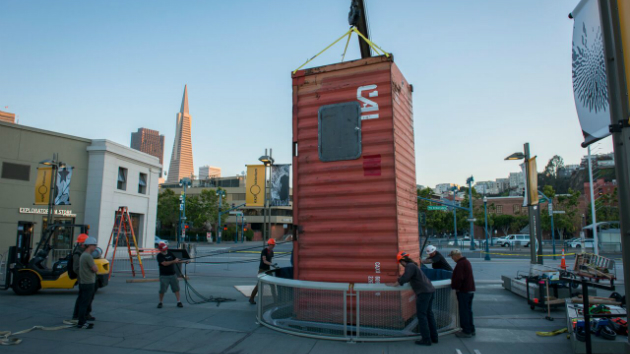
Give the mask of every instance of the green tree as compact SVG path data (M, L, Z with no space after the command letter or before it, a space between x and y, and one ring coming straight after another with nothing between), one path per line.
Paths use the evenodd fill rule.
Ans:
M198 195L189 195L186 199L186 213L187 221L192 223L194 229L202 232L206 232L212 229L217 230L218 226L219 198L215 190L205 189ZM230 209L228 203L223 200L222 210ZM223 215L223 220L227 220L227 215ZM223 190L220 187L219 190Z
M576 232L581 222L581 216L578 210L579 200L581 193L575 190L569 189L567 195L557 195L557 205L554 205L555 210L564 210L565 214L554 214L554 225L561 239L565 239L565 233L572 233Z
M515 219L515 216L506 214L501 214L503 215L495 215L494 220L494 226L502 231L503 234L507 236L510 231L510 229Z
M179 198L171 189L167 189L158 194L158 200L157 217L162 228L170 229L170 235L174 237L177 227L177 223L179 219Z

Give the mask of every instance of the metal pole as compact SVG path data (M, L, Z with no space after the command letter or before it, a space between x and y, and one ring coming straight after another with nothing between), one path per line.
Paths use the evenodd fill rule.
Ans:
M469 208L470 230L470 236L471 240L470 245L470 250L475 250L475 246L474 241L475 241L474 234L474 230L473 213L472 189L472 183L473 179L472 176L468 179L469 193Z
M553 258L553 260L556 260L556 251L554 223L553 211L552 202L547 197L547 199L549 203L549 210L551 225L552 246Z
M537 256L535 247L536 241L536 227L535 212L532 205L531 206L531 201L527 197L528 203L529 224L530 240L530 264L537 264ZM527 194L531 189L529 177L529 164L530 154L529 143L524 143L525 167L525 178L527 189Z
M222 199L222 191L218 190L219 194L219 203L218 218L217 237L217 243L221 243L222 234L222 230L223 228L221 223L221 219Z
M630 129L627 125L629 107L628 106L628 93L622 48L620 33L620 12L617 7L620 3L627 8L627 4L623 2L612 4L608 1L600 1L599 3L605 54L610 107L611 127L617 127L612 132L615 161L615 169L617 178L622 250L623 266L624 277L630 277L630 228L630 144L626 143L630 140ZM625 293L630 294L630 281L625 281ZM630 342L626 342L625 352L630 354Z
M185 241L185 235L186 211L186 190L187 184L185 180L183 183L183 190L184 192L183 197L183 201L182 220L182 234L181 232L182 239L182 243L186 242Z
M457 232L457 218L456 214L457 210L454 206L453 208L454 222L454 241L455 247L458 247Z
M593 236L594 252L597 256L599 254L598 243L598 236L596 224L596 215L594 193L594 188L593 183L594 185L592 169L591 152L591 148L592 147L588 146L588 161L589 175L590 187L591 213L592 224L593 232Z
M483 199L484 205L485 227L486 241L485 249L486 255L485 253L485 258L486 262L491 260L489 252L488 230L488 226L487 207L487 200L484 196L484 201Z

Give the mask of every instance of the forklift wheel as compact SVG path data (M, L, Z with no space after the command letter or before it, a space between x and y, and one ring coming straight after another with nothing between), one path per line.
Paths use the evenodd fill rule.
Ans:
M14 277L13 288L14 292L18 295L30 295L36 293L39 289L40 285L39 283L39 279L36 275L29 271L24 271L22 272L18 272L15 278Z

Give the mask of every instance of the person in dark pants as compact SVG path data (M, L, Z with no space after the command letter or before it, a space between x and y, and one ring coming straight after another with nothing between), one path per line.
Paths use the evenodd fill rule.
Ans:
M440 254L437 250L435 246L431 245L426 247L427 259L422 260L422 264L432 264L432 269L441 269L449 271L453 271L452 267L448 263L444 257L444 256Z
M77 328L84 329L89 329L93 328L93 324L88 324L88 311L91 307L94 296L96 281L96 273L98 269L93 258L92 253L96 248L97 243L96 239L92 237L88 237L84 243L84 250L79 259L79 296L78 300L79 304L78 311L78 321Z
M457 249L450 251L449 256L457 263L452 275L451 284L451 288L455 290L457 296L459 308L460 320L462 331L455 334L461 338L469 338L477 334L476 333L473 319L472 304L475 288L474 278L471 264L466 258L462 256L460 250Z
M276 244L275 239L269 239L267 242L267 247L262 250L261 255L258 274L270 270L271 266L276 266L276 264L273 264L272 261L274 255L273 250ZM250 304L256 304L255 298L258 292L258 285L256 285L252 292L249 300Z
M73 258L73 270L76 275L77 273L77 283L81 284L79 280L80 272L80 258L84 251L84 242L87 240L88 236L87 234L80 234L77 238L77 244L74 249L72 254ZM78 320L79 298L78 295L73 312L72 320ZM91 314L92 310L90 305L88 312L86 317L88 321L93 321L96 319ZM96 292L95 290L92 297L92 302Z
M156 308L162 308L164 295L170 286L172 292L175 294L177 302L177 307L182 308L183 306L180 300L180 291L179 282L177 274L177 270L175 264L187 263L175 257L172 253L168 251L168 246L162 242L157 246L160 251L156 258L159 266L159 278L160 282L159 297L159 302Z
M403 266L405 270L402 276L398 278L398 282L387 285L394 286L404 285L409 282L416 295L416 305L418 324L419 329L422 339L415 342L415 344L429 346L433 343L438 343L438 336L436 323L432 308L435 290L431 282L415 262L411 260L408 254L404 252L399 252L397 256L397 261Z

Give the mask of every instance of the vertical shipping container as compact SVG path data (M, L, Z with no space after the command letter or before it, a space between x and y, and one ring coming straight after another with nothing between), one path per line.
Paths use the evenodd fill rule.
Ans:
M419 254L414 138L412 107L412 88L393 61L393 57L380 56L298 71L292 75L293 89L293 130L294 222L301 228L295 249L295 277L300 280L361 283L378 283L393 282L400 273L395 258L398 251L406 251L417 261Z

